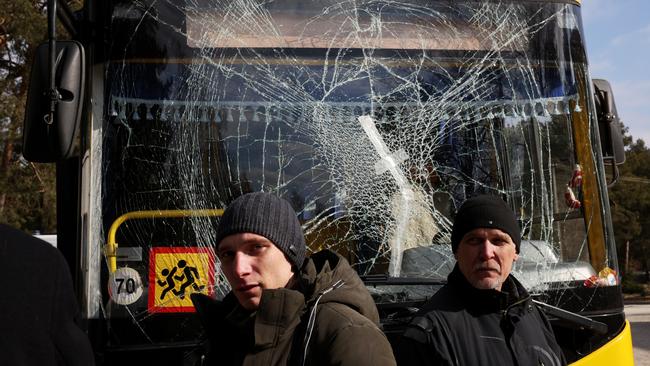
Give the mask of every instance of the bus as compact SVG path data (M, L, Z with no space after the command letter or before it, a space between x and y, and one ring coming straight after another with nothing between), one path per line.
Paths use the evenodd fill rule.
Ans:
M83 318L99 364L196 365L200 360L203 335L188 295L199 291L221 299L229 290L214 253L216 225L227 203L249 191L267 191L288 199L298 213L311 252L327 248L344 255L364 280L380 311L383 329L393 344L422 304L443 285L455 262L449 243L454 212L465 199L480 194L500 195L516 213L523 237L520 257L513 271L548 314L567 359L574 365L633 365L630 327L625 318L607 188L617 179L617 166L625 161L620 125L608 82L590 78L579 1L567 0L390 0L191 0L86 0L81 10L73 13L65 3L49 0L50 40L39 48L33 67L24 127L24 155L28 160L57 163L58 246L70 263ZM65 27L71 37L57 40L57 23Z

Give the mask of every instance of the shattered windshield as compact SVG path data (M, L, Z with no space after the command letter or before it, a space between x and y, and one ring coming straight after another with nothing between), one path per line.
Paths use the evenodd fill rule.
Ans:
M112 35L102 52L104 79L101 149L101 237L106 238L121 214L144 212L116 226L117 268L128 267L139 273L143 293L116 304L101 300L107 316L135 318L140 326L159 313L192 311L184 292L201 291L221 297L229 290L212 252L220 210L236 197L251 190L273 192L289 200L299 215L311 252L329 248L345 256L360 275L444 280L455 262L449 243L453 213L466 198L485 193L502 196L518 215L523 235L521 258L514 273L533 293L584 286L586 280L613 266L607 229L603 227L601 162L593 153L589 89L578 7L567 3L472 1L248 1L189 0L114 2L108 23ZM421 299L431 295L431 288L399 286L402 298ZM393 286L370 286L378 302L396 300ZM189 284L188 267L198 269Z

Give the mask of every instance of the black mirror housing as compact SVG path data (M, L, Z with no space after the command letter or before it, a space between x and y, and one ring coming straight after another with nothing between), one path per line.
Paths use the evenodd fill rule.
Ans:
M65 160L73 155L79 129L82 111L84 94L85 58L83 46L79 42L73 41L56 41L56 62L55 85L60 97L56 105L55 111L50 121L49 114L50 99L49 94L48 42L38 46L31 71L24 124L23 135L23 155L27 160L35 162L55 162Z
M595 104L603 157L605 162L619 165L625 163L625 153L623 140L622 125L617 111L611 86L607 80L599 79L593 79Z

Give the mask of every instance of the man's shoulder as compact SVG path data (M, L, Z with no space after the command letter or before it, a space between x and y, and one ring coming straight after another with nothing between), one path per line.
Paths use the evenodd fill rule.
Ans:
M466 312L466 305L463 298L458 295L453 286L446 284L427 301L420 309L416 315L409 324L407 330L404 335L407 337L422 341L426 338L428 333L434 332L436 329L445 328L454 323L457 318L465 316Z
M235 309L236 305L236 300L232 301L234 296L230 293L222 300L218 300L210 296L200 293L191 293L190 297L198 318L206 329L211 329L213 324L221 324L229 313Z
M36 287L42 292L46 282L52 283L56 287L56 282L61 280L61 276L69 276L69 271L67 263L61 252L50 244L29 234L8 226L0 224L0 267L7 273L22 273L22 281L19 282L22 289L29 289L31 284L40 284Z
M456 312L466 308L468 304L466 302L465 298L461 296L457 288L453 285L448 283L441 287L422 307L417 315L421 315L429 313L443 312Z
M58 256L58 250L48 243L22 231L0 223L0 247L2 250L15 257L22 256L33 258L34 256L43 257Z
M330 327L337 328L359 326L378 328L374 322L348 305L346 304L334 302L330 302L319 305L317 320L318 322L331 324Z
M338 342L375 342L386 341L384 334L375 323L346 304L336 303L327 303L318 306L316 318L314 326L315 338L315 343L320 344L331 344L335 339Z

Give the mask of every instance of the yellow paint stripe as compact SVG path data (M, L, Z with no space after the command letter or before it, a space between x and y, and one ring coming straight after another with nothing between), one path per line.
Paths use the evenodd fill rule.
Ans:
M602 208L601 198L598 183L599 182L594 155L594 147L591 140L591 133L589 116L587 112L586 97L587 93L585 76L580 68L575 71L577 77L578 93L581 97L578 103L582 111L576 111L576 104L571 102L571 116L574 144L578 162L581 166L583 175L582 186L582 202L586 226L590 262L597 273L607 266L605 236L603 227Z
M613 339L598 349L586 356L570 365L573 366L633 366L634 362L632 341L632 337L629 323L627 320L625 326L621 333Z

